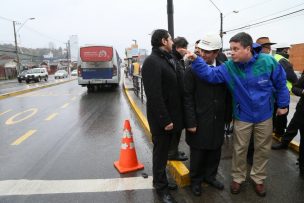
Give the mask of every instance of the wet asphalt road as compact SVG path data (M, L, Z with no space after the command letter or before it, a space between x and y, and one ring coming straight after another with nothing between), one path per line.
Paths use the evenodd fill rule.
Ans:
M71 82L21 95L0 100L0 141L0 181L9 180L72 180L95 179L108 179L130 177L141 177L141 173L144 172L151 176L151 145L131 110L123 93L120 88L114 89L105 89L101 91L88 94L86 88L78 86L77 81ZM154 198L152 190L144 190L92 193L51 194L12 196L0 196L0 202L147 202L152 202ZM138 158L145 166L144 170L123 175L119 174L113 166L113 162L118 160L121 142L124 119L130 119ZM12 145L23 135L34 130L33 134L18 145Z
M65 182L69 180L106 180L120 178L136 177L141 178L141 173L144 172L151 176L152 146L129 106L123 93L121 87L116 89L105 89L101 91L88 94L85 88L78 86L76 80L67 83L17 96L0 100L0 191L2 183L7 180L20 181L24 179L29 180L44 180L48 181L57 180ZM231 164L232 138L227 138L223 146L222 156L219 168L218 179L224 183L225 191L219 191L203 183L204 192L201 197L194 197L188 187L181 188L171 193L180 202L213 202L217 203L226 202L235 202L239 203L246 202L303 202L304 181L298 177L298 168L296 164L297 154L289 150L271 151L271 158L268 166L269 176L266 182L267 190L267 196L263 198L258 197L254 192L249 178L239 195L232 195L229 191ZM158 202L153 189L135 189L118 191L76 192L56 193L57 188L53 185L54 193L23 195L0 195L0 202L120 202ZM113 162L118 160L124 119L130 119L138 158L145 166L144 170L123 175L119 174L113 166ZM189 155L189 149L182 136L180 149ZM17 139L29 132L35 132L25 140ZM185 164L189 169L189 160Z

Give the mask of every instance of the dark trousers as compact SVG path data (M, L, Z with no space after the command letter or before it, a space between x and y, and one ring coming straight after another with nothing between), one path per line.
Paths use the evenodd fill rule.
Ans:
M289 112L289 108L288 107L288 112L286 114L282 115L276 115L276 112L278 108L275 103L274 107L273 118L273 126L275 134L279 136L279 137L283 136L283 135L285 132L285 130L287 126L287 117Z
M153 150L153 185L156 190L163 190L167 188L168 184L168 182L166 172L166 167L168 159L168 154L169 148L172 138L175 134L174 132L167 132L163 131L162 133L158 134L152 134Z
M215 179L216 177L221 155L221 147L217 149L213 150L209 150L201 149L190 147L190 176L191 184L201 184L203 180L207 181L211 181Z
M297 135L298 131L299 130L300 130L300 134L301 138L300 137L299 156L299 165L301 170L304 170L304 112L302 109L301 111L297 110L296 111L293 116L293 117L290 122L285 133L282 138L282 143L289 144L296 135Z
M169 149L169 153L168 154L169 156L173 156L178 155L178 147L180 140L182 131L181 133L181 131L176 133L174 133L176 134L172 137L171 142Z
M304 125L304 121L301 120L304 119L304 112L301 112L297 110L296 111L293 116L288 126L286 131L282 137L282 142L288 143L289 144L296 135L297 135L298 131L301 127L302 124L302 126Z

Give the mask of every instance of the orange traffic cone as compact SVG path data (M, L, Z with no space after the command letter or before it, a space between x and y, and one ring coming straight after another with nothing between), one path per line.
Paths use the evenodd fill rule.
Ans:
M120 158L119 160L114 162L114 165L120 173L125 173L137 170L143 169L144 165L139 162L138 162L134 143L129 120L125 120L124 127L124 132L122 140L121 148L120 153Z

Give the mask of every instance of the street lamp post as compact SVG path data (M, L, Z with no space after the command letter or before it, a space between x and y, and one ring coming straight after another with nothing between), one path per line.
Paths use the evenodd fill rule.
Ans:
M19 74L20 70L20 60L18 52L18 47L17 36L17 32L19 32L19 31L24 25L28 20L33 20L36 18L29 18L25 20L21 25L17 31L16 33L16 21L13 21L14 34L15 44L16 59L17 67L16 65L17 74Z
M220 13L220 34L222 45L223 48L223 34L225 34L225 32L223 30L223 19L224 17L222 12L221 11L212 0L209 0ZM240 11L234 10L229 14L233 13L237 13ZM227 16L226 14L225 16Z
M14 34L15 44L16 59L16 64L17 62L16 66L17 64L16 69L18 75L20 71L19 60L18 47L17 43L16 30L15 26L16 22L17 21L13 21Z
M172 38L173 40L174 38L174 20L173 15L174 11L173 6L173 0L167 0L167 7L168 23L168 31L170 34Z
M212 0L209 1L214 5L214 6L220 13L220 34L222 45L223 47L223 15L221 11L216 5L217 4L214 4Z

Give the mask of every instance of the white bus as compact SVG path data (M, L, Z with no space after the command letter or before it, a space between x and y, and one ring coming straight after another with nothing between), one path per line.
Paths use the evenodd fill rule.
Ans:
M78 62L78 84L82 86L86 86L88 89L88 91L92 91L103 86L111 86L118 87L120 80L120 59L118 54L116 50L111 46L102 46L95 45L97 46L88 46L80 47L80 54Z

